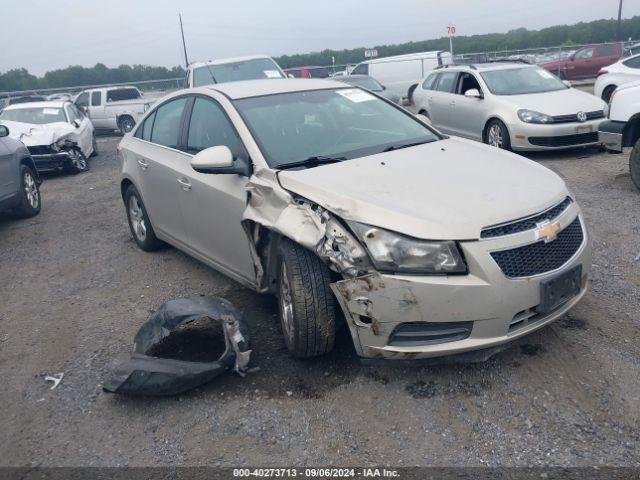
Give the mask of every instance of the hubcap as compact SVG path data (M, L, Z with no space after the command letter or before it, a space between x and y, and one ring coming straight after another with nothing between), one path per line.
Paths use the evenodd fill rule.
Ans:
M123 120L122 125L123 131L126 133L128 133L133 129L134 125L130 120Z
M35 181L31 173L27 172L24 175L24 188L26 197L29 204L33 209L37 209L39 205L39 192Z
M131 226L134 233L136 237L140 242L144 242L146 238L147 231L146 224L144 217L143 211L137 197L136 196L132 196L129 201L129 214Z
M503 144L502 131L499 125L495 124L490 127L488 134L488 141L489 145L500 148L502 148Z
M86 169L87 165L86 160L83 154L79 150L73 149L69 151L72 164L77 170L82 171Z
M281 267L280 286L280 298L282 323L284 332L289 339L293 340L294 334L293 321L294 323L293 314L294 316L293 305L291 294L291 290L287 273L287 269L285 263L283 262Z

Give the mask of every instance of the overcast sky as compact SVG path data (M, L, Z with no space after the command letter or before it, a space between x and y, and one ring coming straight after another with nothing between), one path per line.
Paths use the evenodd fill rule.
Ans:
M91 66L98 62L111 66L134 64L174 66L183 62L177 13L182 12L190 61L205 60L220 57L264 53L274 56L322 50L326 48L341 49L437 38L445 34L447 24L452 21L460 35L501 32L521 27L532 29L617 16L618 0L395 0L391 1L337 0L186 0L167 2L160 0L111 0L104 2L89 0L0 0L0 72L22 66L38 76L48 70L76 64ZM623 18L640 14L640 0L625 0Z

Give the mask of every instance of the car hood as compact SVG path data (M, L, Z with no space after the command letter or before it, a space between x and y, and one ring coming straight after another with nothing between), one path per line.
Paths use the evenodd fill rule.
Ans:
M384 228L418 238L440 240L451 239L458 240L479 238L481 230L485 227L524 217L542 211L565 198L568 192L563 180L550 170L520 156L468 140L450 138L446 140L309 169L280 171L278 177L282 187L316 203L342 218Z
M74 132L75 127L65 122L59 122L41 125L37 124L31 124L19 122L7 121L2 120L1 123L9 129L11 138L22 141L27 146L47 146L52 144Z
M586 112L605 110L606 106L605 102L593 95L574 88L569 88L556 91L523 95L517 95L501 96L500 98L514 105L519 109L526 109L533 110L548 115L553 116L575 114L581 111Z

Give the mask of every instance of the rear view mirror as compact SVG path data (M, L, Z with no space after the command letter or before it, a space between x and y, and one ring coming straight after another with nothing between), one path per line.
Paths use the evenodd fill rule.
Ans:
M6 126L0 125L0 138L3 137L7 137L9 134L9 130Z
M470 89L465 92L464 96L470 98L476 98L480 99L483 97L482 96L479 90L474 88L475 89Z
M239 158L235 160L231 151L226 145L221 145L208 148L201 151L192 158L191 165L194 170L201 173L216 174L238 174L246 176L250 175L248 163L246 160Z

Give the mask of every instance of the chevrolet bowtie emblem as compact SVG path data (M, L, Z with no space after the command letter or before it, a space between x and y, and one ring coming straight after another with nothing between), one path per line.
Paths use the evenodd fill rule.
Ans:
M557 235L561 228L559 222L550 223L549 221L537 224L538 228L536 231L536 239L540 240L541 238L546 243L550 242L556 239Z

